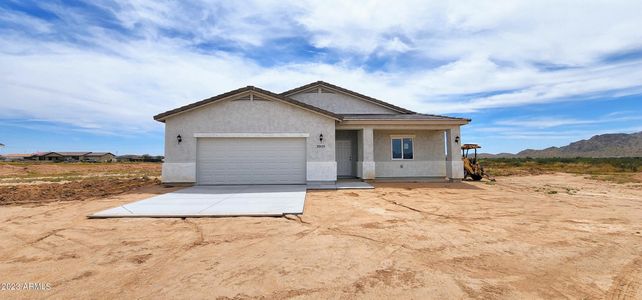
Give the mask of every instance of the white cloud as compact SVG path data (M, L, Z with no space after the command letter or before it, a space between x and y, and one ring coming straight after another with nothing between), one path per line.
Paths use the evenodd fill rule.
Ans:
M506 126L532 127L537 128L549 128L562 126L575 125L580 125L600 123L596 120L580 120L572 118L536 118L534 119L518 119L502 120L495 122L496 124Z
M193 2L189 4L139 0L102 6L115 15L120 25L136 32L136 37L121 36L93 24L91 18L79 11L44 3L44 7L64 19L67 25L78 31L74 37L83 44L71 44L65 39L44 39L14 31L0 36L0 118L26 117L65 123L96 131L112 128L131 133L159 128L151 119L153 114L245 85L257 85L277 92L317 80L325 80L420 112L435 113L470 112L490 108L526 105L558 101L577 97L588 98L605 93L624 95L642 93L642 60L604 63L603 56L642 48L642 20L638 15L642 2L627 2L465 1L419 1L395 2L305 1ZM298 38L349 58L336 64L313 62L282 62L269 68L249 59L246 53L282 38ZM356 63L371 56L396 58L411 55L420 58L412 68L370 71ZM22 18L24 14L0 10L1 21L32 28L43 34L55 30L52 24L33 18ZM239 52L197 51L192 47L202 43L231 43L240 47ZM421 68L422 59L451 61L443 66ZM554 71L538 68L538 64L573 67ZM178 33L168 37L167 31Z
M497 125L514 127L546 129L556 127L565 126L586 125L612 123L635 121L642 120L642 116L628 112L616 112L593 118L581 119L569 117L557 116L552 117L520 118L504 119L493 122ZM500 130L506 130L509 128L501 127ZM497 127L489 127L491 128L498 129Z

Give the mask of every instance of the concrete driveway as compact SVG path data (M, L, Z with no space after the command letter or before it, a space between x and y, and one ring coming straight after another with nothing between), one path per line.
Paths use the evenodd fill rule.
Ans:
M306 191L306 185L238 185L236 186L196 186L157 196L98 212L88 217L93 218L130 217L210 217L233 216L280 216L286 214L303 214Z

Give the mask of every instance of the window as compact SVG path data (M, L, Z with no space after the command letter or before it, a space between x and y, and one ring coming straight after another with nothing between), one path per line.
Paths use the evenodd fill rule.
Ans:
M391 139L392 159L395 160L410 160L414 158L413 137L394 137Z

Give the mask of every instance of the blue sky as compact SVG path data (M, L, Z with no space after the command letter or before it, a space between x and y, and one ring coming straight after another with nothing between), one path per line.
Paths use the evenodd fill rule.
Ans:
M368 1L358 3L346 1L186 1L0 1L0 142L6 145L2 153L76 150L163 154L163 124L151 120L154 114L246 85L254 85L278 92L321 79L419 112L471 117L474 121L463 128L463 141L481 143L487 153L514 152L527 148L559 146L600 133L642 131L642 22L640 1Z

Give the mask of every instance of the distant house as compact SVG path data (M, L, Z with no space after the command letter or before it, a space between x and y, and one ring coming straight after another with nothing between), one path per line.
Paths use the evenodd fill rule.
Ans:
M114 154L107 152L89 152L81 157L82 162L83 161L104 162L117 162L116 157Z
M9 161L22 161L32 156L32 154L6 154L1 156L0 155L0 160Z
M160 162L163 160L163 156L152 156L145 154L143 155L122 155L117 157L118 162Z
M4 155L4 160L22 160L45 161L76 161L99 162L116 162L116 156L109 152L90 152L85 151L81 152L39 152L31 154L10 154Z
M144 161L144 157L140 155L122 155L117 157L117 160L121 162L140 162Z
M88 154L92 152L56 152L64 156L64 160L67 161L80 161Z
M64 156L56 152L39 152L32 154L30 157L26 158L30 160L41 161L64 161Z

